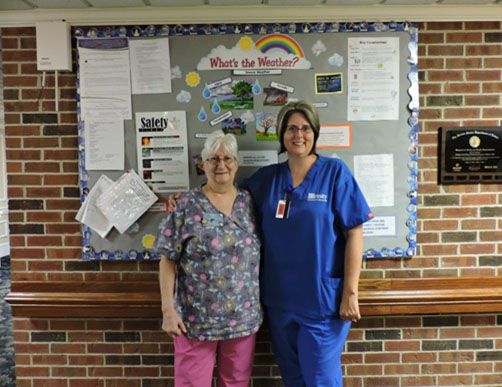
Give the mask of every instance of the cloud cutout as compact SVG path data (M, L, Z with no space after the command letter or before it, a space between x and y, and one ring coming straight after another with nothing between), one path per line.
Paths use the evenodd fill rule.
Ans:
M191 93L185 90L181 90L176 97L176 100L181 103L186 103L190 102L191 98Z
M323 53L327 51L327 47L326 46L321 40L317 40L317 41L312 47L312 52L315 56L319 56L322 52Z
M253 114L250 110L246 110L240 117L240 118L243 122L247 124L249 122L255 121L255 118Z
M179 66L174 66L176 67L171 68L171 78L174 79L181 79L182 77L182 72Z
M328 60L328 63L332 66L340 67L343 65L344 61L343 57L339 54L338 53L334 53Z

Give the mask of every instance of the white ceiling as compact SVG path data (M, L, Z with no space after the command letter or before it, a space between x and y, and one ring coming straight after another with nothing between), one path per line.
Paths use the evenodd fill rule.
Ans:
M364 20L373 21L407 20L414 21L471 20L502 20L502 0L0 0L0 26L14 26L33 25L38 21L65 20L74 25L126 24L191 23L224 22L228 21L241 22L322 21L360 21Z
M163 7L178 6L225 5L223 6L248 5L324 5L367 5L380 4L385 6L392 5L416 5L463 4L483 5L492 4L496 4L502 2L499 0L0 0L0 11L9 10L61 9L114 8L141 7L154 7L159 6Z

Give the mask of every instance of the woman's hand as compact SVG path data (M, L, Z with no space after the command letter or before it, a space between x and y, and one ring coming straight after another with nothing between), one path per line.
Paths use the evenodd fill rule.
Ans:
M362 224L343 233L346 239L344 279L342 299L340 307L340 318L346 321L358 322L361 318L358 300L358 285L362 263L363 249L363 241Z
M357 294L348 294L344 291L342 296L342 300L340 306L340 318L345 321L349 321L356 322L361 319L359 308L358 298Z
M174 310L170 311L163 312L163 319L162 328L167 334L173 338L182 334L182 333L186 334L187 330L181 318L178 313Z
M169 205L168 212L174 212L176 208L177 199L181 196L182 192L178 191L177 193L171 194L168 197L168 203Z

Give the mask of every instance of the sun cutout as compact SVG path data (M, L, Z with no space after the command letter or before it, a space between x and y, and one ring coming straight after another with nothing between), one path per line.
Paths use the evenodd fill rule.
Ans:
M143 247L148 248L152 248L154 244L155 240L155 238L154 236L150 234L147 234L143 236L142 241Z
M196 87L200 82L200 77L198 73L193 71L187 74L185 79L188 86L192 87Z
M244 37L242 37L239 41L239 46L241 50L245 51L250 49L253 47L254 43L251 38L250 38L246 36Z

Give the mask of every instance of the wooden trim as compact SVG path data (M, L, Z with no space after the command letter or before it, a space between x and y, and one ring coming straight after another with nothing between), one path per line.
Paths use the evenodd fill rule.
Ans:
M359 301L362 315L392 315L477 313L485 313L502 312L502 277L465 277L459 278L440 278L390 279L360 280Z
M133 318L161 318L159 288L157 282L85 282L79 283L62 281L60 282L12 282L10 294L5 298L11 305L13 315L17 317L66 317ZM359 290L359 299L362 316L394 315L484 313L502 312L502 277L465 277L461 278L380 279L361 279Z
M142 317L160 317L160 290L157 282L72 282L62 281L58 282L12 282L10 291L5 300L11 304L13 316L34 317L100 317L119 318Z

